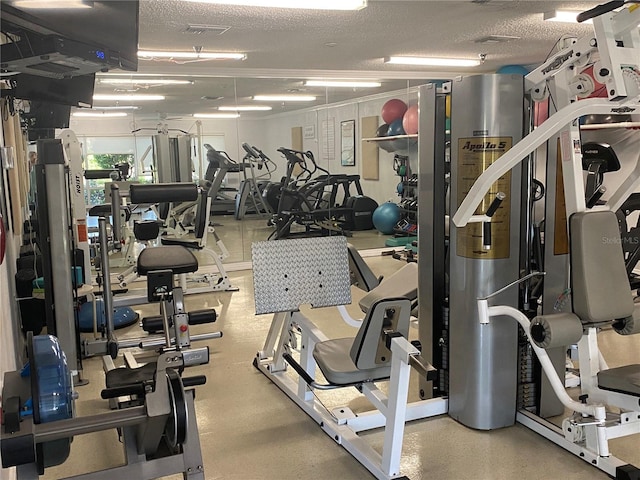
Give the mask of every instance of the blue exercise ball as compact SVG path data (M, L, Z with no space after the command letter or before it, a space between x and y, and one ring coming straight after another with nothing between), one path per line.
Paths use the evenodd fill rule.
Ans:
M527 68L521 65L506 65L499 68L495 73L502 74L513 74L526 76L530 72Z
M403 182L399 182L396 187L396 190L399 195L403 195L402 194L404 190L404 187Z
M113 321L115 329L123 328L132 325L138 321L139 315L129 307L115 307L113 314ZM93 331L93 302L88 301L81 306L78 315L80 331L85 333ZM96 299L96 323L99 331L106 325L106 319L104 313L104 308L102 299Z
M372 216L372 220L375 228L381 233L386 234L393 234L395 226L401 218L401 212L400 207L396 204L391 202L387 202L380 205L374 212Z
M405 135L405 131L402 124L402 118L399 119L394 121L389 125L389 126L387 135L390 136Z

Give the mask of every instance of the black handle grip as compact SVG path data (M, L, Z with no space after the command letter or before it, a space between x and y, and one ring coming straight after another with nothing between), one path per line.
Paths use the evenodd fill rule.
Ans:
M207 379L205 375L198 375L196 376L186 377L182 378L182 382L184 387L190 387L194 386L203 385L205 384Z
M314 380L294 358L290 354L286 353L282 355L286 362L293 367L296 372L301 376L308 385L314 384Z
M596 17L609 12L615 9L623 6L625 2L624 0L615 0L599 5L589 10L580 13L576 18L577 22L581 23L592 18Z
M489 222L483 222L483 231L482 235L483 245L484 248L490 248L492 243L491 236L491 223Z
M132 395L144 395L146 392L146 383L136 383L134 384L128 384L115 387L106 388L101 391L101 398L104 399L116 398L121 396Z
M259 155L257 151L251 146L247 143L242 143L242 146L245 151L251 156L256 159L259 158Z
M485 215L489 217L492 217L495 213L501 204L504 199L506 198L506 194L502 192L498 192L486 212Z
M209 323L214 323L217 318L217 314L215 309L204 309L200 310L192 311L188 312L188 321L189 325L195 325Z

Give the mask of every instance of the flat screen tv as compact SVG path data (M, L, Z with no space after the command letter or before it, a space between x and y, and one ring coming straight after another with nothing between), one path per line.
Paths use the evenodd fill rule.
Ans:
M28 100L75 106L91 106L94 86L95 72L108 70L113 68L133 71L137 70L139 0L113 1L92 1L92 7L85 9L36 9L22 10L3 2L0 20L1 31L5 34L5 42L0 47L0 71L11 88L0 90L2 95Z

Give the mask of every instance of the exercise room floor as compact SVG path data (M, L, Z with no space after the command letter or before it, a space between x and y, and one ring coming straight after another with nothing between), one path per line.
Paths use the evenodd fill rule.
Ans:
M199 343L211 347L211 362L207 366L189 368L188 375L206 374L207 385L196 387L196 407L206 479L245 480L325 479L341 480L374 478L359 463L329 437L270 381L252 366L253 357L262 346L270 324L271 315L255 316L251 271L234 271L229 276L239 291L186 296L187 309L215 307L219 316L219 321L211 326L193 326L194 333L219 329L225 333L222 338ZM401 470L412 480L581 479L608 479L605 474L521 425L488 432L471 430L445 415L409 424L406 429ZM54 479L117 465L124 461L116 429L74 438L70 457L64 465L46 470L45 479ZM89 385L78 388L77 412L79 416L107 410L107 402L98 398L104 383L100 358L91 358L84 361L84 376L90 380ZM599 336L604 355L611 366L640 362L640 337L622 337L611 332L605 332ZM353 330L341 322L334 308L305 311L331 337L353 335ZM355 412L367 409L366 404L353 388L320 393L327 406L349 405ZM626 461L640 466L640 437L636 436L610 441L612 453ZM390 257L376 256L365 258L375 273L388 275L403 265ZM139 336L143 332L136 326L117 331L119 337ZM376 445L382 445L380 432L366 435ZM142 314L156 314L157 306L139 308ZM354 305L362 293L353 288ZM357 307L350 306L351 315L358 316Z

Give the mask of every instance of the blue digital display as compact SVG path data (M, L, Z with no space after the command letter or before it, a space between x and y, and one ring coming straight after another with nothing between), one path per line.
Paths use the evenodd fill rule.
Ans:
M102 60L105 60L106 56L104 51L98 50L96 50L95 55L96 53L96 57Z

